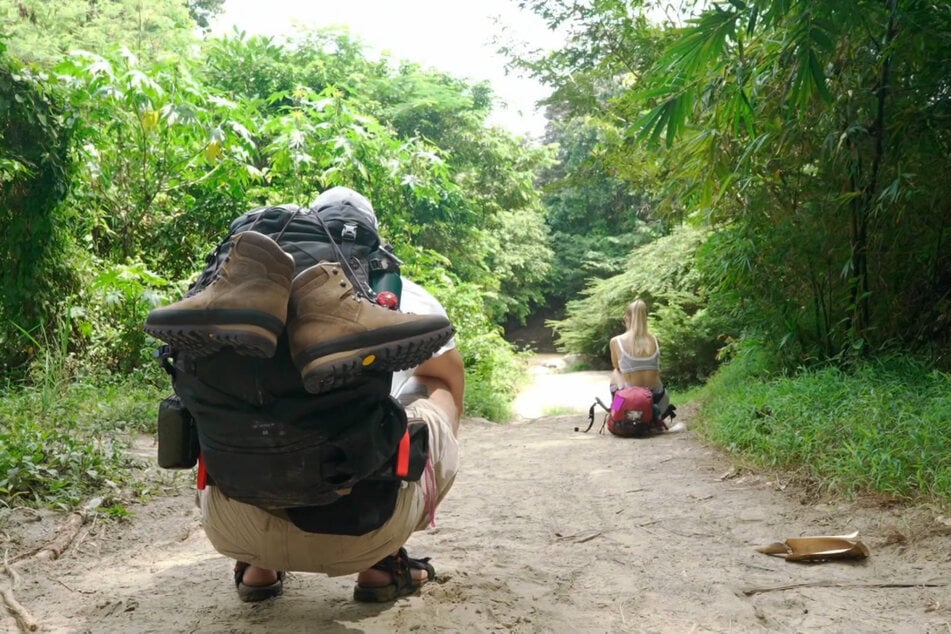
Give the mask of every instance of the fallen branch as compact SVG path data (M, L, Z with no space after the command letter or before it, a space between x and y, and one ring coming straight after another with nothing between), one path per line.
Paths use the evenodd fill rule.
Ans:
M93 498L77 511L70 514L57 531L56 536L51 542L30 552L22 554L15 558L14 562L22 563L29 560L51 561L59 558L75 539L86 520L102 503L102 498ZM18 602L14 594L14 590L19 584L20 579L17 570L4 558L3 572L9 579L8 587L0 589L0 595L7 609L14 617L22 631L33 632L39 629L39 623L24 606Z
M574 543L584 543L596 538L601 535L601 530L587 536L584 536L574 540Z
M566 541L570 540L574 543L584 543L592 540L601 535L602 535L602 531L596 530L588 531L563 536L557 533L558 541Z
M23 630L31 632L36 631L39 626L35 619L14 597L12 589L3 589L0 593L8 611L13 615L19 626Z
M807 582L777 586L757 588L752 588L742 589L741 593L746 596L775 591L782 591L804 587L832 587L855 588L907 588L930 587L944 587L948 583L938 582L895 582L873 583L836 582L826 581L819 581L815 582Z
M58 531L55 539L35 552L30 558L43 561L51 561L59 558L74 540L78 534L85 520L81 515L75 513L70 515Z
M70 514L57 531L56 537L49 543L29 552L21 554L14 558L14 562L22 562L29 559L45 561L51 561L59 558L76 538L81 528L88 518L102 502L102 498L93 498L77 511Z
M5 555L4 562L4 572L9 578L9 587L0 590L0 594L7 609L14 617L19 627L23 630L32 632L38 630L38 624L34 617L16 600L13 591L19 584L20 580L19 574L7 561Z

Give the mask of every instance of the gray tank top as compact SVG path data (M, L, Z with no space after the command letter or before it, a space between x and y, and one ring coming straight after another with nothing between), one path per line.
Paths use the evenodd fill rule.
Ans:
M655 346L655 351L652 355L645 357L635 357L628 354L618 341L618 346L620 353L618 360L618 365L622 374L626 374L641 371L660 371L660 348L655 336L654 338Z

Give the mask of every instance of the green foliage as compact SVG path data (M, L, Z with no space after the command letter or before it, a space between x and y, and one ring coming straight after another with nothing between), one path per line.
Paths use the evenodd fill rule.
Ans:
M119 467L124 467L120 447L116 446L98 450L95 436L79 436L67 428L30 425L21 420L0 423L0 498L9 503L53 503L69 509L82 502L84 497L101 489L110 483L122 482L123 474Z
M651 193L657 215L712 226L716 234L698 259L710 288L711 310L744 325L744 335L780 343L772 349L789 366L901 348L923 351L944 367L948 364L951 259L947 247L946 175L951 135L945 59L951 54L951 4L927 2L756 0L745 2L681 3L695 15L684 24L645 25L642 12L661 3L612 1L580 2L522 2L569 36L565 48L540 57L516 56L514 61L553 86L552 111L562 118L587 116L618 132L601 137L593 148L612 174Z
M426 70L415 64L403 63L393 76L376 78L366 83L367 96L378 102L380 109L379 117L392 124L401 138L423 137L444 147L447 137L458 140L480 127L489 113L491 102L491 91L485 83L470 85L465 81L433 70ZM471 139L462 146L472 144Z
M150 310L165 303L166 296L158 290L169 285L167 281L150 272L141 262L129 264L108 265L91 281L88 309L73 312L74 319L81 313L83 320L79 323L82 334L90 340L89 355L98 367L121 373L128 373L152 361L155 343L143 330L142 326Z
M568 303L566 319L548 322L557 334L559 347L565 351L609 358L608 344L611 337L624 331L623 317L628 304L638 298L645 299L651 311L650 329L659 339L662 349L662 375L665 381L675 385L687 386L704 380L715 368L719 337L724 334L725 319L706 310L707 299L703 282L694 265L697 251L707 236L705 232L682 227L672 233L632 252L625 271L615 276L591 282L584 292L585 297Z
M201 29L208 29L210 26L210 20L221 13L224 8L224 4L225 0L187 0L187 8L192 19Z
M545 284L550 277L552 252L548 244L548 235L542 216L536 208L510 211L502 211L497 214L487 237L488 251L487 264L498 283L498 290L487 303L490 315L499 320L510 316L523 321L533 306L543 305Z
M543 188L543 200L548 210L547 223L551 230L551 247L555 254L555 261L546 292L553 302L560 305L579 294L589 279L607 277L622 270L632 249L659 237L662 229L655 216L655 205L648 191L650 178L645 176L635 189L634 184L618 178L602 145L616 134L612 127L591 117L580 116L551 123L545 140L558 145L558 162L541 174L540 181Z
M763 378L760 363L749 364L749 357L729 363L708 383L703 410L703 434L762 467L797 471L828 493L856 493L873 492L905 497L951 498L951 377L912 357L896 356L859 364L853 368L823 367L768 379Z
M42 76L33 74L0 51L0 224L5 238L0 242L0 304L0 374L29 360L29 342L23 335L29 333L41 338L50 333L41 332L42 326L52 324L63 293L74 287L76 278L61 259L69 240L64 225L64 212L57 205L66 193L70 125L64 118L61 95Z
M540 54L537 49L523 50L510 45L502 49L511 59L513 64L527 71L554 90L547 101L555 111L548 118L553 121L610 110L608 101L615 97L618 78L637 78L643 75L657 56L663 41L670 37L647 16L648 10L658 8L675 13L689 10L698 0L682 0L675 4L664 2L617 0L519 0L520 6L531 10L546 21L550 28L564 33L566 45L562 48Z
M951 7L943 3L819 2L761 1L707 7L675 40L627 100L651 109L629 128L655 143L664 138L671 174L669 196L683 198L697 214L719 225L726 234L710 252L709 268L723 271L713 296L740 310L745 321L785 342L787 359L826 359L903 345L947 357L946 319L951 263L945 252L947 213L935 200L947 197L946 161L938 160L951 140L946 72L938 61L951 53Z
M156 387L158 381L137 372L124 377L95 382L81 376L82 366L62 342L37 342L39 353L31 368L31 383L23 388L0 390L0 503L50 505L71 509L91 496L105 492L111 497L121 490L134 492L145 488L134 476L139 466L125 452L126 439L130 431L154 432L156 404L162 391Z
M127 50L101 55L79 52L59 65L57 70L69 89L70 103L83 125L78 128L75 148L77 169L70 203L77 212L75 232L100 256L118 261L142 256L149 263L192 256L194 245L182 244L187 235L165 235L164 226L188 208L193 224L222 223L222 218L209 215L221 209L221 203L190 209L202 192L211 189L219 198L249 185L255 175L246 168L253 145L246 128L233 118L237 108L211 94L193 78L189 63L171 58L144 64ZM199 236L202 245L207 236Z
M481 290L473 284L460 282L449 275L432 268L413 270L411 266L408 272L411 279L417 280L435 295L443 305L456 329L456 345L463 357L466 373L466 386L464 406L464 416L480 417L499 422L507 422L513 417L512 402L525 377L522 357L504 340L501 327L489 320L482 308Z
M3 34L9 37L10 51L25 60L46 65L57 60L74 48L102 52L117 45L124 45L141 57L155 58L164 53L181 53L197 42L194 33L195 23L190 17L185 0L111 0L105 2L93 0L0 0L0 22L3 26ZM210 9L221 0L190 0L197 10Z
M574 408L567 406L554 406L545 408L542 415L545 417L561 416L575 414L579 413L579 408Z

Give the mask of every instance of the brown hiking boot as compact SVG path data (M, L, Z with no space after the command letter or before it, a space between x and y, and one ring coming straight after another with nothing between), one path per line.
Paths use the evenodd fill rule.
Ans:
M209 355L225 347L233 347L238 354L257 357L270 357L274 355L278 339L286 320L291 282L295 267L294 259L269 237L254 231L246 231L233 236L231 249L212 282L202 290L175 303L151 311L146 319L145 330L155 337L197 356Z
M355 293L353 286L337 263L323 262L304 270L293 281L287 326L291 356L301 373L305 388L315 394L345 385L365 370L387 372L403 370L417 365L428 359L452 337L454 329L447 318L441 315L420 315L397 312L379 305Z

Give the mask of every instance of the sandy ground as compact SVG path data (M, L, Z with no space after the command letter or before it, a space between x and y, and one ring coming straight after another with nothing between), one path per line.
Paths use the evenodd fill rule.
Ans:
M595 433L581 433L589 404L604 391L606 373L559 374L542 359L517 405L523 418L507 426L470 418L462 424L462 468L454 487L437 514L437 527L415 535L408 544L411 554L432 556L439 577L418 595L383 605L364 605L351 602L353 579L292 572L279 599L258 604L241 604L231 581L231 562L213 551L203 535L186 476L166 477L171 493L135 507L128 522L87 522L70 548L57 560L20 563L15 597L46 632L326 632L336 634L367 632L844 632L951 633L951 521L930 508L864 503L814 503L780 480L737 470L724 455L699 443L691 431L641 440L625 440ZM755 547L794 536L839 534L857 530L872 552L866 560L797 564L759 553ZM10 559L50 539L63 516L7 509L0 516L3 545ZM2 623L7 633L20 631L8 613ZM690 408L682 406L679 420L690 422Z

